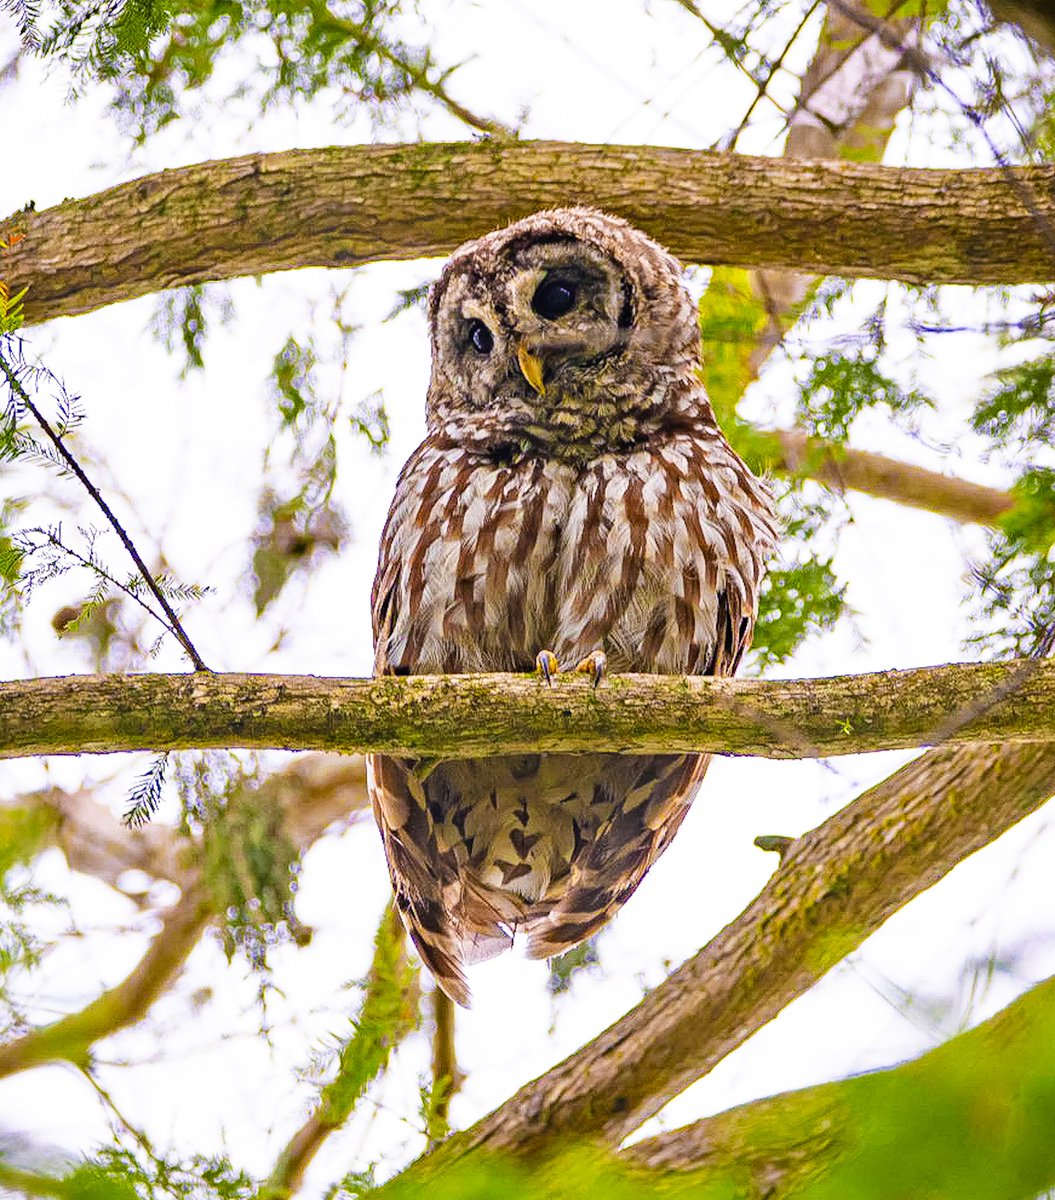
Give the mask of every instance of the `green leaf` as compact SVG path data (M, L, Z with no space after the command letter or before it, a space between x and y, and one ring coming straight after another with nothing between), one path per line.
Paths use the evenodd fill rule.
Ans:
M834 572L831 559L808 558L790 567L771 569L763 582L752 648L762 669L786 661L811 635L829 630L835 625L844 609L845 584L840 584Z

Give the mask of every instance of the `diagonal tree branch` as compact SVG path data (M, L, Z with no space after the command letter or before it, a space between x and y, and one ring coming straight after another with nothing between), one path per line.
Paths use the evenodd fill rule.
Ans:
M1029 659L1003 663L975 663L818 679L765 681L663 676L611 676L596 690L586 679L565 675L552 689L525 675L465 675L362 679L230 674L79 676L0 683L0 758L138 750L241 747L385 752L409 756L470 756L492 753L496 744L508 753L612 750L634 753L703 751L774 758L819 757L951 742L1046 742L1055 738L1055 662Z
M1055 263L1034 214L1055 221L1055 166L1039 166L1002 170L925 170L852 163L797 162L651 147L496 141L479 143L359 146L252 155L165 171L38 213L25 210L2 224L26 234L4 262L12 292L29 285L24 308L27 323L80 313L170 287L309 266L349 267L373 261L444 254L466 239L539 208L576 202L594 204L620 213L663 241L685 261L796 268L824 274L970 284L1037 282L1055 277Z
M142 1019L152 1004L172 983L209 922L211 915L210 899L199 881L187 883L181 898L165 915L162 926L137 966L121 983L106 991L84 1009L45 1026L33 1030L0 1046L0 1077L55 1061L66 1061L85 1066L94 1043Z
M803 993L913 897L932 886L963 858L991 842L1055 793L1055 746L1001 748L968 747L935 751L911 763L792 845L769 884L741 915L630 1012L584 1048L530 1084L464 1134L457 1135L416 1169L429 1176L468 1152L538 1154L572 1139L599 1139L613 1147Z

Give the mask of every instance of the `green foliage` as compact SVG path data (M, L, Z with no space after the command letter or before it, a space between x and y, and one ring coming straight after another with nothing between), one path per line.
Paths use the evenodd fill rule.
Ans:
M20 1005L13 997L10 985L13 976L33 969L40 961L47 948L35 931L39 927L42 910L64 905L61 898L36 886L28 870L31 863L51 842L59 821L58 813L40 797L29 796L24 804L0 807L0 1012L4 1013L0 1026L0 1035L10 1035L13 1030L22 1028L27 1024Z
M548 961L549 974L547 980L547 989L552 996L565 995L572 987L575 979L581 972L594 973L600 966L601 960L597 946L599 936L595 935L572 949Z
M350 418L352 430L366 440L372 452L381 456L387 448L390 436L390 425L382 394L377 392L358 403Z
M297 919L294 908L300 870L299 853L285 829L284 817L277 789L246 775L228 755L180 755L176 782L182 798L187 825L202 836L204 875L217 911L223 914L223 945L228 958L240 951L255 970L267 971L269 948L289 940L304 945L311 933Z
M303 347L291 334L274 359L272 373L273 392L284 429L293 427L307 414L313 417L318 404L316 371L317 359L315 347L312 338Z
M846 586L840 584L834 572L831 559L808 558L787 568L770 568L762 587L752 649L762 670L785 661L813 634L827 631L833 628L843 611Z
M129 794L123 818L125 824L136 829L148 822L157 810L161 802L163 787L169 761L168 752L156 757L145 772L140 775Z
M195 1155L182 1159L161 1157L149 1144L138 1144L135 1150L119 1145L101 1148L92 1158L82 1161L62 1176L15 1168L0 1160L0 1185L22 1195L54 1196L60 1200L248 1200L256 1194L256 1185L248 1175L234 1168L226 1157Z
M234 308L228 296L215 284L196 284L191 286L165 292L160 299L151 322L151 330L171 354L180 349L184 358L179 377L185 378L190 371L204 369L204 348L211 321L217 319L224 325L233 320Z
M970 642L998 655L1025 655L1043 652L1055 627L1055 470L1036 468L1023 474L1012 489L1016 504L1000 519L999 528L988 535L989 558L973 569L981 620L981 630Z
M170 0L165 31L127 54L118 83L117 107L141 140L183 114L188 94L208 84L226 57L246 49L258 62L257 77L243 81L240 92L255 92L262 108L312 99L324 93L331 97L330 110L338 120L364 110L377 125L388 124L416 93L429 95L464 117L446 96L445 84L450 72L439 69L427 45L413 45L394 35L395 27L412 6L400 0L365 0L345 5L330 5L320 0Z
M810 545L831 515L830 507L803 502L800 481L792 480L775 487L782 523L782 556L798 560L788 567L771 567L764 582L753 643L755 660L761 669L786 661L809 636L832 629L842 612L845 589L833 574L832 559L811 553ZM756 473L767 474L785 457L778 439L738 416L737 406L755 375L753 355L769 318L747 271L724 267L716 268L699 307L704 366L703 379L717 418L733 447ZM849 359L834 355L815 361L820 365L802 387L800 406L814 408L820 425L829 433L842 422L841 438L858 412L869 403L889 402L896 389L866 358ZM819 293L813 302L823 308L830 300ZM832 291L831 304L843 292ZM910 407L898 393L900 407Z
M844 612L846 587L835 575L832 557L817 553L815 548L825 531L837 533L836 517L839 507L832 504L830 494L820 492L821 498L810 502L803 494L804 481L796 479L773 481L781 525L781 558L786 565L771 565L761 586L758 615L752 645L753 660L761 670L787 661L809 637L832 629Z
M320 356L314 335L301 342L291 335L273 361L271 393L278 417L277 439L264 456L264 478L282 449L289 451L281 489L265 484L258 500L259 521L253 539L253 603L261 616L292 579L316 567L321 559L341 550L350 531L345 513L332 497L338 470L338 452L334 426L340 405L339 393L326 400L320 381ZM351 418L352 427L368 438L372 449L380 452L388 438L388 420L379 396L362 401ZM354 331L336 318L342 371L347 363L348 344Z
M853 423L864 410L882 405L894 413L909 414L924 406L933 406L933 401L918 389L904 387L884 371L880 362L882 341L872 342L848 354L834 352L817 356L810 364L809 371L799 388L798 421L811 434L836 443L845 443Z
M384 1200L408 1200L426 1195L432 1200L494 1200L498 1197L515 1197L519 1200L641 1200L645 1197L674 1197L690 1200L734 1200L745 1195L737 1171L726 1177L702 1181L690 1175L671 1173L661 1183L590 1148L582 1147L566 1151L551 1159L531 1165L479 1154L464 1158L446 1157L443 1171L428 1173L423 1185L421 1172L410 1172L408 1179L397 1178L383 1189Z
M994 441L995 446L1025 448L1033 443L1052 445L1055 441L1055 353L1049 353L996 372L993 377L997 384L978 404L972 418L973 429Z
M16 332L23 324L23 300L28 289L24 288L13 294L0 273L0 339ZM0 236L0 255L6 252L21 239L21 235L10 233L5 236Z
M369 973L364 983L364 998L350 1037L344 1042L339 1051L337 1076L323 1089L320 1101L320 1116L323 1122L334 1127L343 1124L373 1079L385 1069L395 1046L418 1026L418 972L405 953L405 932L393 905L386 908L375 937L374 954Z
M724 427L729 416L735 414L736 407L754 376L752 357L759 335L765 330L768 320L764 304L757 295L749 271L730 267L715 267L699 304L698 315L702 345L703 381L715 411Z
M348 531L347 521L339 507L330 501L328 493L320 497L314 487L324 478L332 485L336 470L336 443L329 436L318 459L310 465L302 489L291 499L283 502L269 489L265 489L260 498L260 522L254 537L252 568L254 580L253 600L258 617L274 601L295 573L304 572L317 565L321 557L337 553L345 542Z

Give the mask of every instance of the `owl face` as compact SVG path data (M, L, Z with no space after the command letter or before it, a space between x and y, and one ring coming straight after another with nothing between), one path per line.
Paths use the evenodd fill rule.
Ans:
M640 441L664 405L679 374L690 380L698 359L698 338L692 305L682 286L680 267L664 250L621 220L586 208L541 212L457 250L435 286L431 298L433 370L428 409L430 426L461 442L526 448L542 446L557 454Z

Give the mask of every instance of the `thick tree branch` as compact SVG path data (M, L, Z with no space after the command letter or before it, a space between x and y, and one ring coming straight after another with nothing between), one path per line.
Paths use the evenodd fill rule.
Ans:
M475 675L365 679L229 674L80 676L0 683L0 758L154 749L265 748L379 751L410 756L484 755L500 744L505 752L615 750L636 753L700 751L779 758L816 757L957 742L1046 742L1055 738L1055 662L1026 660L1007 663L975 663L817 679L764 681L661 676L611 676L596 690L583 678L562 675L553 689L525 675Z
M1055 265L1042 233L1004 171L899 169L859 163L797 162L661 148L495 141L478 143L343 147L246 156L162 172L38 213L24 210L3 223L27 235L7 256L4 271L13 290L29 285L24 312L29 323L79 313L170 287L307 266L345 267L380 260L445 254L464 240L541 207L588 202L620 213L665 242L685 261L785 267L828 274L967 284L1039 282L1055 278ZM1016 168L1016 180L1032 195L1038 213L1055 222L1055 166Z
M762 1099L635 1144L623 1153L628 1161L660 1171L690 1171L701 1182L735 1173L745 1200L788 1196L811 1180L825 1176L829 1195L862 1195L850 1178L861 1166L861 1150L876 1152L876 1125L882 1126L881 1143L887 1167L875 1195L923 1195L929 1190L913 1172L935 1169L935 1152L952 1152L955 1161L948 1164L968 1191L973 1171L1039 1172L1019 1189L992 1188L988 1194L1036 1195L1055 1181L1052 1154L1038 1157L1036 1148L1047 1145L1052 1115L1052 1047L1055 1034L1055 980L1049 979L1033 988L994 1017L911 1062L886 1070ZM942 1191L949 1195L961 1194L954 1175L941 1171ZM941 1127L940 1147L924 1128ZM892 1173L907 1172L895 1182Z
M768 885L741 915L630 1012L584 1048L523 1089L466 1133L454 1137L417 1169L431 1174L470 1151L538 1154L571 1139L598 1138L614 1147L674 1096L696 1081L861 943L898 909L942 878L957 863L1010 828L1055 792L1055 746L941 749L916 760L793 843Z

